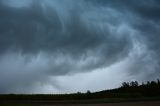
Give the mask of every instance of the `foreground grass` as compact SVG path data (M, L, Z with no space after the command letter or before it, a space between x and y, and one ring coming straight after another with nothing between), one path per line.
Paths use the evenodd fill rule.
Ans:
M80 100L63 100L59 101L49 100L33 100L27 101L29 100L24 100L4 101L0 102L0 106L37 106L41 105L39 106L48 105L68 105L70 106L70 104L78 105L79 106L78 103L79 104L83 105L81 106L86 105L92 104L96 104L100 105L98 104L118 103L130 103L145 102L153 102L160 101L160 97L144 97L142 98L112 98L96 99Z
M4 104L2 105L0 106L38 106L38 105L26 104Z
M12 105L14 104L8 105L0 105L3 106L160 106L160 101L147 101L143 102L130 102L116 103L108 103L94 104L58 104L60 105L50 104L51 105L45 104L34 105L26 104L18 104Z

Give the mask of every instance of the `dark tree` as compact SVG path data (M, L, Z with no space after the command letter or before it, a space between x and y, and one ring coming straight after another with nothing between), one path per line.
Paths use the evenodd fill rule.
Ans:
M122 85L122 87L126 88L130 86L128 82L123 82Z
M130 84L131 87L138 87L138 85L139 85L137 81L132 81Z

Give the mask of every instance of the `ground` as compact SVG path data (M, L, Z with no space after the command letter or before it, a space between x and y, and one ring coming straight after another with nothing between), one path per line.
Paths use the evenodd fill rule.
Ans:
M113 103L99 104L64 104L50 105L44 105L46 104L42 105L44 104L40 105L42 104L37 105L33 104L35 105L30 104L26 105L28 104L24 105L26 104L12 105L14 104L10 105L0 105L3 106L160 106L160 101L148 101L150 102L144 101L146 102L131 102L117 103Z

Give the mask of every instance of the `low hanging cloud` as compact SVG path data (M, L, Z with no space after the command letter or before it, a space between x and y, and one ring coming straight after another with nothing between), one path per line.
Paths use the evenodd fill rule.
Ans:
M106 86L106 88L112 88L126 80L151 80L160 76L159 69L160 60L159 59L159 50L160 52L159 43L159 38L160 30L159 32L160 23L159 19L160 3L158 0L148 0L147 2L144 0L139 1L137 0L121 0L123 1L115 0L114 1L108 0L71 0L27 0L1 0L0 3L0 87L0 93L38 93L43 91L45 93L52 93L52 90L48 90L47 87L51 87L55 92L64 92L68 89L70 89L68 92L76 91L72 89L77 82L80 83L79 79L83 75L91 78L87 84L88 86L83 89L81 89L79 85L80 90L92 89L93 85L94 77L99 78L93 73L98 73L98 77L105 73L107 76L114 73L120 81L116 81L111 78L105 80L109 80L116 85L110 87ZM106 89L102 85L96 84L101 87L96 87L92 90ZM82 88L87 85L83 84L80 84ZM103 84L105 81L98 80ZM74 83L66 85L67 82ZM117 69L117 75L114 70ZM116 68L109 68L114 67Z

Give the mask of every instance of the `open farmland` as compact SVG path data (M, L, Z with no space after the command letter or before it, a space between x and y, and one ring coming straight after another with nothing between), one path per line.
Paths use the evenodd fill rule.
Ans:
M41 105L44 106L160 106L160 101L152 101L150 102L135 102L121 103L113 103L99 104L74 104L64 105L66 104L62 105Z
M35 105L37 104L12 104L0 105L3 106L160 106L160 101L150 101L148 102L130 102L116 103L111 103L97 104L58 104L54 105L50 104L50 105L41 104Z

